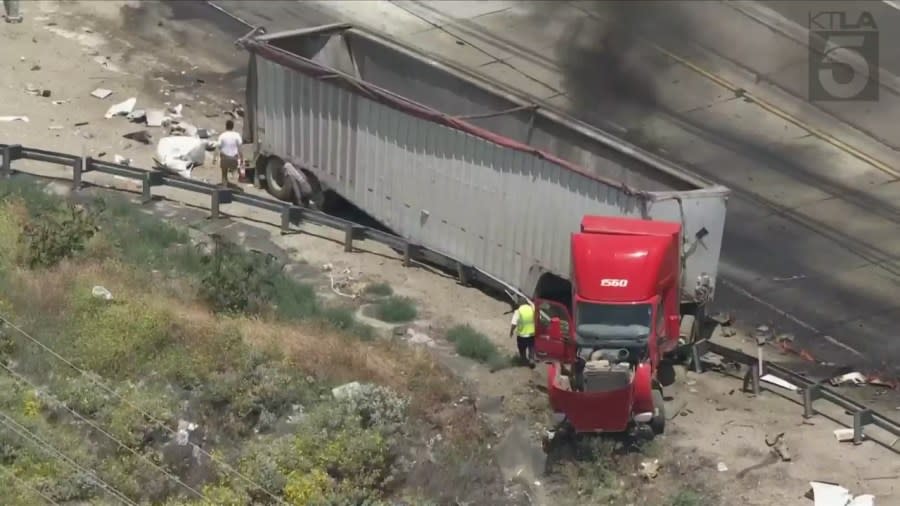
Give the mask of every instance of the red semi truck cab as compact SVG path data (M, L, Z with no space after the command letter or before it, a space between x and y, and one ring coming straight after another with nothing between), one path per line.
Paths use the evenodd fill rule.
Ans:
M536 299L536 355L550 363L548 382L551 404L556 412L565 416L578 432L617 432L626 430L633 422L655 424L661 410L662 396L655 379L661 356L677 348L680 327L681 227L679 223L612 217L584 216L580 231L571 235L571 307L556 301Z

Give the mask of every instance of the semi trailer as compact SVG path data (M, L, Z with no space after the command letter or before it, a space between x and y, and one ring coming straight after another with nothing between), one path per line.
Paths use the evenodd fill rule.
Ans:
M341 24L269 34L252 33L238 41L250 53L244 137L255 144L256 181L279 199L324 202L327 192L337 194L398 235L478 270L537 304L536 353L548 363L548 393L561 425L575 432L613 432L646 427L658 434L664 425L659 369L661 358L681 341L695 340L704 311L714 295L729 190L598 129L511 93L506 87L351 25ZM286 162L301 170L310 195L296 195L283 174Z
M300 169L313 193L309 199L320 203L332 191L390 230L412 242L441 253L502 282L518 293L571 305L571 269L570 234L580 230L583 215L623 217L680 223L678 302L690 328L714 295L729 189L711 183L674 164L593 127L511 93L503 86L352 25L340 24L268 34L255 31L237 42L249 52L244 140L254 143L258 183L279 199L296 199L282 169L286 161Z

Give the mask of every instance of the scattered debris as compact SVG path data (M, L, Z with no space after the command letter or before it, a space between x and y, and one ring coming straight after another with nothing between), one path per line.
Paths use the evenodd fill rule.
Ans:
M48 130L62 130L64 127L61 125L50 125L49 127L48 125Z
M770 374L767 374L760 377L760 380L792 391L798 391L799 387L791 383Z
M641 462L639 471L639 475L643 478L648 480L653 479L657 477L659 473L659 463L658 459L653 459L655 460Z
M418 332L412 329L407 329L408 341L410 344L417 345L423 345L429 347L435 347L435 344L434 340L424 333Z
M723 462L718 462L717 466L717 470L720 472L726 472L729 470L728 469L727 465Z
M170 135L185 135L191 137L196 137L198 132L198 128L189 123L183 121L179 121L171 125L170 130Z
M52 103L54 105L62 105L70 102L70 100L53 100Z
M820 482L810 482L811 490L805 495L809 498L814 499L815 506L874 506L874 496L870 494L859 495L855 497L849 493L848 489L836 484Z
M718 313L711 316L710 319L723 326L729 326L733 323L734 319L733 315L729 313Z
M135 96L117 104L112 105L107 111L104 117L108 119L115 116L126 115L132 112L136 104L136 100Z
M793 334L787 333L780 333L775 336L775 340L778 342L791 342L795 341L795 338Z
M835 437L839 442L843 442L852 441L854 437L854 430L851 428L843 428L839 429L835 429L833 432ZM863 433L863 439L865 436Z
M29 122L29 118L26 116L0 116L0 122L12 122L16 121Z
M108 153L104 152L100 152L97 154L97 158L101 158L105 156Z
M196 132L197 137L201 138L202 139L207 139L211 137L212 133L208 130L204 128L198 128Z
M32 71L37 71L41 70L41 66L37 64L35 64L29 69Z
M773 452L780 457L782 461L791 461L792 459L790 452L784 440L785 433L780 433L775 437L774 441L770 442L769 441L767 436L766 441L766 445L771 448Z
M97 285L92 288L92 297L99 298L105 300L112 300L113 296L109 290L102 286Z
M91 95L99 99L104 99L111 95L113 93L112 90L100 88L97 88L91 92Z
M353 381L355 382L348 383L332 389L332 394L335 399L345 399L351 397L356 393L359 392L362 386L359 382Z
M137 141L146 144L150 144L152 139L151 134L145 130L133 132L127 134L123 134L123 138Z
M190 433L197 429L198 426L196 424L188 422L184 420L179 420L175 440L176 444L180 446L186 446L189 442L190 437Z
M737 332L733 327L729 326L723 326L725 327L721 327L721 335L724 337L731 337L737 334Z
M84 126L89 124L89 122L85 121L83 122L78 122L73 125L76 127Z
M127 119L133 122L141 122L145 119L146 115L146 111L142 109L135 109L126 115L126 119Z
M122 165L131 166L133 160L129 159L117 154L115 154L113 158L114 163Z
M867 378L863 374L854 371L836 377L831 379L830 382L833 386L837 386L849 383L856 385L862 385L867 383Z
M183 106L182 104L178 104L175 106L170 108L169 110L175 118L180 118L182 114Z
M161 127L166 120L165 111L158 109L150 109L146 111L146 122L148 126L153 127Z
M160 139L157 148L157 155L155 159L160 166L177 172L184 177L190 177L190 172L193 167L204 163L207 150L211 148L208 142L194 137L180 136L170 136Z

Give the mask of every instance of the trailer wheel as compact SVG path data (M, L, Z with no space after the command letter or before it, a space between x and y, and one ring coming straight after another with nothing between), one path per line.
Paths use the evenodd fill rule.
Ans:
M666 419L664 401L662 391L658 389L652 389L653 413L653 417L649 424L655 435L659 435L663 434L665 427Z
M266 172L266 184L268 192L277 199L290 202L293 201L293 187L285 180L285 176L283 168L284 161L277 157L273 156L268 158L265 168Z

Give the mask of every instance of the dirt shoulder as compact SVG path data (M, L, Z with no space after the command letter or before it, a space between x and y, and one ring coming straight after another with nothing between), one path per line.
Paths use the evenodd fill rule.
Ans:
M137 28L128 2L36 2L29 5L24 24L2 26L3 52L0 65L14 70L0 75L0 115L28 115L29 123L0 123L0 140L59 151L111 158L115 153L132 159L135 166L150 167L155 144L163 133L119 118L103 119L109 105L136 96L139 109L184 103L184 117L199 127L220 129L232 100L241 101L239 68L243 59L217 27L202 20L173 20L164 5L146 9ZM674 417L653 451L630 456L619 461L612 475L644 496L631 496L663 503L684 490L727 491L721 504L810 504L803 496L810 480L836 481L856 493L871 492L887 505L900 499L897 481L873 478L900 474L897 455L868 442L860 446L838 445L831 432L840 425L822 418L805 425L798 405L768 392L755 400L740 392L740 380L713 373L698 375L683 373L668 391L667 411ZM484 366L457 356L442 332L465 321L510 354L515 346L507 337L509 305L426 267L403 268L395 251L363 241L356 253L344 253L340 232L304 224L304 234L280 236L275 215L232 204L225 209L234 219L210 223L194 206L207 206L206 199L174 190L160 189L157 194L185 203L158 202L152 210L160 216L185 223L205 233L218 232L248 246L271 251L313 269L323 294L334 297L329 276L349 276L361 283L386 282L399 294L418 301L419 316L407 327L430 338L422 343L463 379L499 438L492 450L510 482L526 482L536 503L579 501L576 489L597 490L597 479L574 470L545 476L538 438L549 414L543 390L544 371L510 368L492 373ZM789 462L767 460L770 450L764 440L782 433L794 456ZM661 465L659 476L646 483L635 476L641 462L658 457ZM45 175L69 176L64 170L34 162L20 166ZM149 146L122 137L125 133L147 129L155 137ZM25 91L27 84L52 90L50 98L31 95ZM115 91L104 101L89 96L99 86ZM210 162L194 176L211 180ZM129 189L125 182L106 178L103 182ZM717 471L718 462L724 463L729 470Z

